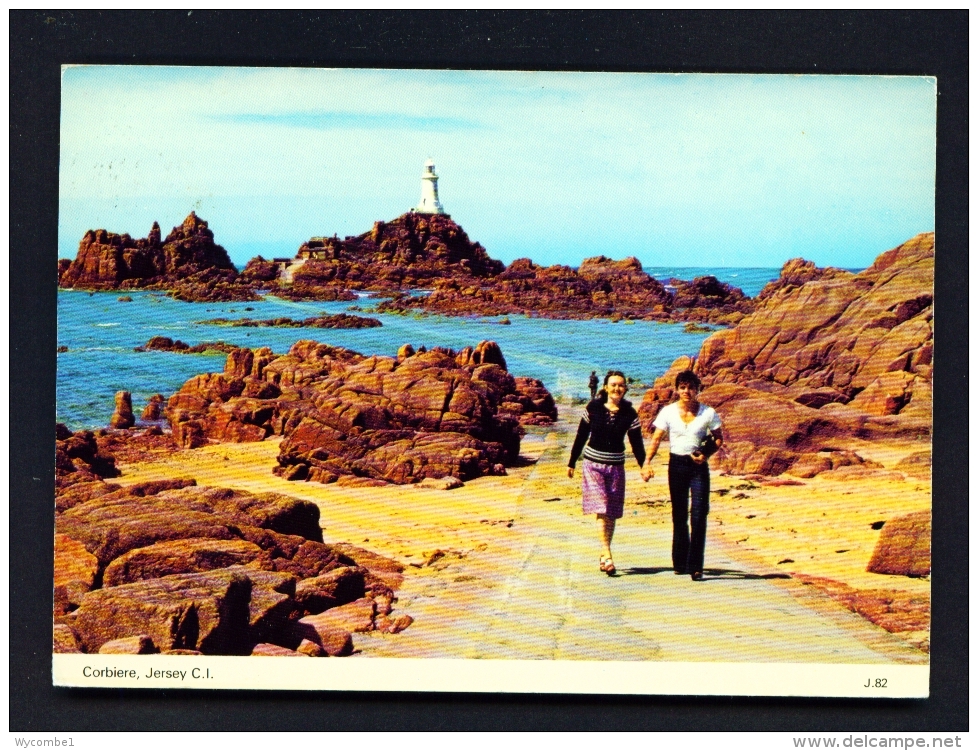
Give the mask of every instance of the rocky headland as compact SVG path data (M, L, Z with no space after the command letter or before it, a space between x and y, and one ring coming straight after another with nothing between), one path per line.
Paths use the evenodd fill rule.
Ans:
M225 249L214 242L214 237L206 222L192 212L162 240L159 224L155 222L146 238L133 239L129 234L117 234L101 229L87 231L80 243L75 261L59 260L59 287L94 290L137 289L167 289L175 299L195 301L257 300L257 296L251 288L237 283L238 274Z
M646 394L639 412L647 431L660 407L672 400L674 376L681 370L691 367L703 381L702 401L718 409L724 421L725 451L716 461L722 469L740 474L776 475L784 473L804 478L854 465L868 473L879 468L843 446L851 439L873 440L903 438L920 441L922 448L929 448L932 390L934 234L922 234L879 256L870 268L857 274L835 269L819 269L797 258L785 264L780 278L766 287L757 299L757 309L733 328L716 332L703 343L697 358L680 357Z

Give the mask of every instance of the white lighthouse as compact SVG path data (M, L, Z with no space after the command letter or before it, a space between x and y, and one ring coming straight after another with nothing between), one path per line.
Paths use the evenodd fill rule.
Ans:
M438 198L437 177L433 160L429 158L425 163L422 174L421 197L419 204L414 209L415 213L434 214L446 214Z

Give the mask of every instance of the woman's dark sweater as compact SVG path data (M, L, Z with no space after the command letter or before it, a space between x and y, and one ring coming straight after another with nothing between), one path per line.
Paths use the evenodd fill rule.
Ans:
M572 449L568 466L573 468L581 454L588 460L604 464L624 464L625 460L624 438L627 435L634 454L640 466L644 465L646 455L637 413L628 400L622 400L617 413L611 413L602 401L594 399L585 408Z

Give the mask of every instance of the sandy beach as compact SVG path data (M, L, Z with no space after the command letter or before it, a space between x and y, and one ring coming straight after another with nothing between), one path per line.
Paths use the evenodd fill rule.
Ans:
M356 643L361 654L381 656L515 657L549 659L641 659L830 662L926 662L926 632L889 634L825 593L836 586L929 598L929 580L867 573L865 569L880 533L875 523L930 506L930 483L893 472L892 467L921 444L857 442L861 453L885 467L860 474L839 470L788 485L714 475L704 583L698 584L672 574L670 559L671 521L666 480L666 446L660 451L655 479L642 484L636 465L629 466L626 511L614 540L619 576L611 579L598 572L597 530L593 518L581 516L579 480L566 478L566 460L574 426L566 419L549 428L531 428L522 445L522 466L509 469L506 477L483 477L450 491L407 486L356 488L284 480L272 474L279 442L213 444L170 454L159 460L121 465L121 485L173 477L194 477L198 484L286 494L318 503L326 542L348 542L396 559L407 566L397 608L414 616L414 626L399 635L365 634Z

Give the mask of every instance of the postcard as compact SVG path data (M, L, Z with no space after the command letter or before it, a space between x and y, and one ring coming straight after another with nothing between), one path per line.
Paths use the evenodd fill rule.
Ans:
M58 266L58 339L52 674L54 685L85 687L878 697L927 697L929 684L936 80L909 76L727 75L84 65L62 68Z

